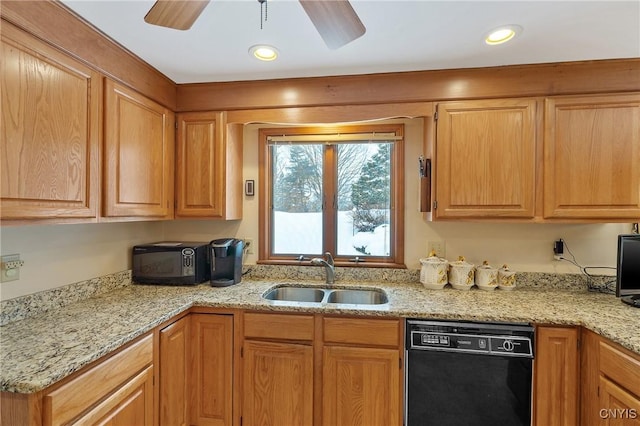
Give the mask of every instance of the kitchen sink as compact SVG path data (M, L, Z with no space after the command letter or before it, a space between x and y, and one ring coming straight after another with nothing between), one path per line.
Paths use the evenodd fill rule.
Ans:
M352 289L340 289L338 290L332 290L328 296L327 303L358 304L384 304L389 302L386 294L383 290L373 289L358 290Z
M388 303L388 298L386 293L382 290L373 288L361 289L343 289L287 286L280 286L268 290L262 297L267 300L279 303L290 303L314 305L327 304L371 305L383 305Z
M307 302L313 302L318 303L322 301L326 293L322 289L299 287L278 287L270 290L262 297L269 300L280 301Z

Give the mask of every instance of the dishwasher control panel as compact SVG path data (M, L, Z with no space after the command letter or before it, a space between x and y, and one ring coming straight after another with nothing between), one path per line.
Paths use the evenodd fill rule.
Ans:
M533 357L533 327L525 325L441 322L431 321L407 320L407 349L428 350L456 352L478 353L492 355L523 357Z

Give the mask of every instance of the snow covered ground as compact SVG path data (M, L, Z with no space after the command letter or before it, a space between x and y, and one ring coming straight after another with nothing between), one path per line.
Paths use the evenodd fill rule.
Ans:
M322 213L292 213L276 211L274 220L275 238L274 252L280 254L322 254ZM355 234L350 211L340 211L338 215L338 255L364 256L354 248L363 246L369 255L380 256L389 256L390 240L388 225L381 225L372 232L359 232Z

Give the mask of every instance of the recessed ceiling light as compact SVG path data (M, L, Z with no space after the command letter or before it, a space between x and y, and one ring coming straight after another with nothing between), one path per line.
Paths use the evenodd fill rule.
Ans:
M255 45L250 47L249 52L252 56L260 60L265 61L271 61L275 60L278 56L278 52L276 48L272 46L266 45Z
M522 32L522 27L515 25L506 25L500 27L493 30L487 35L485 39L485 43L491 45L496 45L504 43L514 38L518 34Z

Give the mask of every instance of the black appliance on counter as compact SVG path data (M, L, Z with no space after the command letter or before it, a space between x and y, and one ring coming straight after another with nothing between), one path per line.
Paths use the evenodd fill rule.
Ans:
M158 242L133 246L132 252L132 280L137 283L149 284L192 285L208 281L210 277L209 244L205 242Z
M617 268L616 289L616 296L621 298L622 301L632 306L640 308L640 234L623 234L618 236Z
M243 258L244 244L243 240L231 238L215 239L210 242L211 256L211 285L217 287L222 287L237 284L241 282L242 274Z
M405 411L405 426L493 426L498 425L531 426L531 413L534 328L526 324L504 324L445 321L410 320L406 321L405 360L405 384L406 388Z

